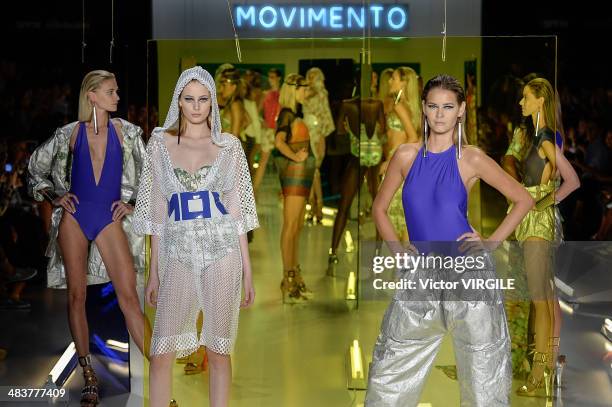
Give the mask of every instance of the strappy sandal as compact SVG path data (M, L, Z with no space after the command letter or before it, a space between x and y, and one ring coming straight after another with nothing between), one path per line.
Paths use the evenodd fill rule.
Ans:
M79 364L83 369L83 375L85 384L81 392L81 398L80 403L81 407L94 407L99 404L98 383L96 375L91 363L91 355L89 354L84 357L79 357L78 360Z
M538 378L533 375L533 369L528 377L525 384L520 387L515 391L517 395L525 397L537 397L538 390L543 387L545 388L545 397L550 400L552 392L551 389L550 376L548 368L548 362L550 357L549 353L535 351L533 358L533 366L538 366L542 368L542 376Z
M203 347L200 347L196 352L189 356L189 360L185 363L184 372L187 375L192 375L201 373L207 370L208 362L207 354ZM197 361L201 355L201 361Z
M288 304L293 304L297 303L304 302L305 298L300 291L299 287L296 280L296 274L295 270L288 270L284 272L284 276L282 281L280 287L282 294L283 303Z
M295 280L298 288L301 295L307 299L313 298L314 294L311 290L307 288L301 273L301 269L299 264L295 268Z

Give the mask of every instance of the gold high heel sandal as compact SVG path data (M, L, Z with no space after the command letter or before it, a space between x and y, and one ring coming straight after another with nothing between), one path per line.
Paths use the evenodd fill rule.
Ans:
M78 357L78 364L82 367L85 384L82 389L80 403L81 407L94 407L99 404L98 383L96 375L91 363L91 355L89 354L83 357Z
M549 368L552 373L551 384L552 382L552 390L562 388L562 377L566 362L566 355L559 355L560 337L550 337L548 345L551 353L552 357L549 364Z
M288 304L302 302L306 298L302 296L296 280L296 274L295 270L288 270L283 272L284 276L281 282L280 287L282 293L282 297L283 303Z
M169 407L178 407L178 404L173 398L170 402Z
M201 373L207 370L208 362L207 356L206 352L202 346L197 351L188 357L189 359L187 363L185 364L184 371L186 375L192 375ZM199 360L201 356L201 361Z
M520 387L515 391L517 395L525 397L536 397L538 389L540 389L544 383L546 398L551 398L551 389L550 376L548 370L548 363L550 356L548 353L534 351L532 372L529 375L525 384ZM532 375L534 368L537 365L543 368L542 376L538 380Z
M309 299L314 296L313 292L309 289L306 286L303 278L301 274L301 270L300 265L297 265L295 269L295 277L296 283L300 292L305 298Z

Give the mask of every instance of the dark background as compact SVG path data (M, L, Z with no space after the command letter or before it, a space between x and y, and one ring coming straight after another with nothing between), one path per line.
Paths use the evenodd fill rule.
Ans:
M511 2L501 2L493 0L483 0L482 35L558 35L558 73L559 84L564 83L586 87L602 87L609 88L611 84L609 46L612 17L604 8L605 2L590 1L580 2L567 2L515 0Z

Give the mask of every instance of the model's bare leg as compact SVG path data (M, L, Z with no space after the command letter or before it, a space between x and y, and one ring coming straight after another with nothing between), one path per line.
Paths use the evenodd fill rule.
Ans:
M172 398L172 366L175 359L175 355L174 351L169 353L151 355L150 359L149 378L149 393L150 407L168 407L169 403Z
M358 191L364 178L360 176L359 160L353 157L350 161L343 175L344 182L341 191L341 196L337 213L333 228L332 238L331 253L335 255L343 233L346 226L349 210L354 198Z
M312 189L310 201L311 203L313 216L317 216L317 221L320 222L322 218L323 200L322 184L321 183L320 172L317 170L313 179Z
M296 263L295 254L295 241L298 237L299 228L303 222L303 211L306 198L301 196L287 196L284 198L283 217L283 224L281 234L281 251L284 270L289 270L293 268Z
M549 343L550 339L553 335L554 315L552 281L549 247L548 242L542 239L535 237L529 237L524 243L524 256L528 287L535 311L534 321L535 351L550 356L550 350ZM541 363L541 358L539 363L533 363L530 375L537 383L543 376L547 363Z
M68 301L68 316L71 333L74 341L78 356L83 357L89 354L89 332L85 308L86 300L87 278L88 240L84 235L78 223L72 215L64 211L64 215L60 223L58 237L58 242L62 255L66 274Z
M210 370L209 385L209 399L211 407L225 407L229 405L229 399L232 373L231 360L230 355L220 354L208 349L207 350Z
M89 332L85 308L86 302L87 280L88 242L74 217L69 212L64 212L59 229L58 242L62 255L65 269L68 295L68 311L69 325L79 358L85 358L89 353ZM78 359L82 367L85 384L81 393L81 399L82 405L94 405L99 401L98 394L98 382L94 371L90 363L91 359Z
M366 174L369 192L373 203L374 202L379 188L379 181L380 177L379 174L380 164L375 166L367 168ZM375 228L376 238L376 247L379 248L382 246L382 242L378 228ZM400 241L408 241L407 236L399 236Z
M136 291L136 272L127 237L121 226L121 222L116 221L108 225L100 232L95 241L114 287L118 300L120 308L125 318L127 327L135 342L143 354L148 357L149 349L144 347L145 332L151 333L150 326L141 309L138 295Z
M296 217L302 221L296 223L297 228L294 232L295 234L293 240L293 254L292 252L293 264L292 269L295 269L299 262L299 249L301 232L304 225L305 207L306 201L304 197L300 210L299 215ZM294 205L300 205L297 201Z

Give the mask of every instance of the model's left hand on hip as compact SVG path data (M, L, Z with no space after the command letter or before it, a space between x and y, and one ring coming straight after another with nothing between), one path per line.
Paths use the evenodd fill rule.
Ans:
M127 215L132 213L134 209L133 206L120 200L112 203L111 210L113 213L112 217L113 221L121 220Z

